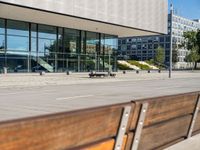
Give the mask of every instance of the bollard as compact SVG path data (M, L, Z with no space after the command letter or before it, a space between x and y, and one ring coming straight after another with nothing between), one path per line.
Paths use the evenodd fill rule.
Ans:
M126 74L126 71L123 71L123 74Z
M4 74L7 74L7 67L2 68L4 69Z
M45 72L44 71L40 71L40 76L46 75L45 74Z
M161 70L159 68L158 73L161 73Z
M148 73L150 73L150 70L148 70Z
M69 75L70 74L68 70L66 71L66 75Z
M108 76L111 76L111 72L109 70L108 72Z
M136 70L136 73L139 74L139 70Z

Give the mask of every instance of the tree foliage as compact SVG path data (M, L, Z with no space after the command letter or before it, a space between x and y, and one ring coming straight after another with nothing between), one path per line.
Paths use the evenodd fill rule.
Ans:
M154 60L156 63L163 64L165 60L165 55L164 48L163 48L159 46L156 50L156 52Z
M199 54L198 53L198 48L196 47L194 47L189 53L186 57L185 60L186 58L186 62L195 62L199 60L200 58Z
M179 45L175 45L174 47L173 45L172 54L172 62L174 63L178 62L178 51Z
M199 29L196 35L197 40L198 52L200 55L200 31Z
M199 46L200 42L200 31L187 31L189 32L185 32L184 35L185 40L184 41L183 45L187 50L188 48L189 52L185 59L187 62L191 62L194 63L194 69L196 69L197 63L200 59L200 44Z
M196 47L197 43L197 32L193 31L186 31L188 32L184 32L183 37L185 38L184 43L183 43L186 49L191 50L195 47Z

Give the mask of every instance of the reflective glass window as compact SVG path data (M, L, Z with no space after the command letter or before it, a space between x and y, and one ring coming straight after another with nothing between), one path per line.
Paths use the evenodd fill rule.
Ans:
M37 25L35 24L31 24L31 54L35 56L36 56L37 46Z
M98 50L100 41L99 40L99 34L97 33L91 32L87 32L86 37L86 53L90 53L95 54Z
M5 48L5 20L1 19L0 20L0 51L4 50Z
M38 25L38 55L41 56L48 56L55 52L56 50L56 40L57 36L56 31L56 27L44 25Z
M5 20L4 19L0 19L0 34L5 34Z
M20 36L29 36L29 31L28 33L29 27L28 23L23 22L19 21L8 20L7 23L7 34L9 35L11 35L15 36L13 35Z
M108 54L110 50L112 52L116 50L117 50L118 44L118 40L116 36L109 35L105 35L105 54Z
M10 51L15 51L15 54L17 50L19 52L24 51L28 51L29 49L29 24L24 22L8 20L7 23L7 49Z
M80 32L79 30L69 29L65 29L64 32L64 44L65 52L68 53L78 53L80 48Z
M5 35L1 35L0 33L0 51L5 49Z

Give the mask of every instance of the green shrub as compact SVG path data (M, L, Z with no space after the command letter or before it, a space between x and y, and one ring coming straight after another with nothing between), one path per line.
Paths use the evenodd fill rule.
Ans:
M163 64L162 65L158 63L157 63L152 59L150 60L144 61L147 63L156 67L160 69L164 69L168 67Z
M128 66L127 65L118 63L118 65L117 63L118 69L123 70L134 70Z
M138 62L133 60L129 60L128 63L131 63L129 64L134 65L138 67L143 70L150 70L152 68L147 65L141 64Z

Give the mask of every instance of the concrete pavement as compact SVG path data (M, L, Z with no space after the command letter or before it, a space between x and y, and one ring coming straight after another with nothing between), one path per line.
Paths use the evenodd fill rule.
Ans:
M89 79L86 74L76 74L69 76L62 74L41 76L35 75L16 75L0 76L0 121L9 120L54 113L74 110L87 108L101 106L118 103L127 102L133 100L152 97L182 93L196 91L200 91L200 73L198 72L190 73L192 72L174 72L174 78L168 79L168 73L154 73L150 74L146 73L139 74L132 73L128 73L125 75L119 73L116 78L94 79Z
M200 148L200 135L195 135L197 136L191 137L191 138L177 144L170 147L164 150L199 150Z

